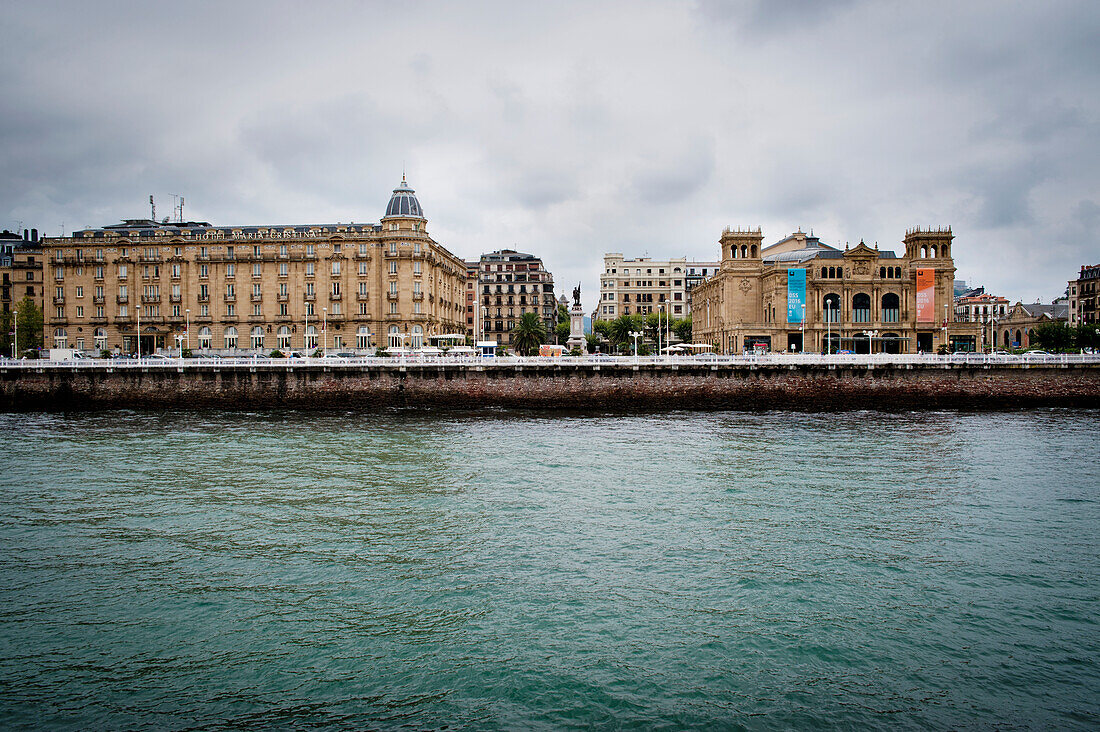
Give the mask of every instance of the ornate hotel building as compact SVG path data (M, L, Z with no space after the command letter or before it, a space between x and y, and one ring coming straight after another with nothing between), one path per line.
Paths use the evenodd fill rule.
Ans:
M722 261L718 274L694 287L692 302L693 341L714 344L721 353L738 353L758 347L776 351L819 352L848 349L856 352L931 353L944 343L951 349L973 350L979 336L979 323L954 323L953 312L954 266L951 251L953 236L950 228L907 231L904 240L904 255L864 245L841 249L823 244L817 237L799 231L773 245L763 247L761 231L726 229L721 238ZM793 299L800 302L790 318L789 306ZM798 307L805 309L800 323ZM804 291L800 282L804 273Z
M159 223L153 220L132 220L116 225L73 232L71 237L43 239L45 297L44 334L45 346L134 352L139 323L142 354L180 344L200 351L230 353L327 348L368 353L377 347L426 346L431 336L465 332L465 263L431 238L416 194L403 179L392 195L381 223L259 226L213 226L207 223Z

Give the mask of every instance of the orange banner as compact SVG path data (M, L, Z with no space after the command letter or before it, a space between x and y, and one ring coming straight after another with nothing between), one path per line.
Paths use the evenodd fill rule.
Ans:
M935 269L925 268L918 268L916 272L916 300L917 322L936 322L936 315L934 302L935 278Z

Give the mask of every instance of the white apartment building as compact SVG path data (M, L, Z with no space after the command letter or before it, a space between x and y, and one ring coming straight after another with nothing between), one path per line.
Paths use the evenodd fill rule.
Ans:
M607 253L604 257L604 272L601 278L601 294L595 317L601 320L612 320L621 315L647 314L657 312L661 303L667 302L671 318L684 318L691 313L690 294L693 287L718 271L719 262L688 261L685 257L666 260L653 260L645 257L632 259L625 258L622 253Z

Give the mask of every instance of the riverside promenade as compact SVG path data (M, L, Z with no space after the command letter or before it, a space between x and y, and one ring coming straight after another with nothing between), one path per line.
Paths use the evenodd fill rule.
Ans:
M160 358L56 361L0 360L0 410L135 408L293 408L314 409L391 407L581 409L804 409L808 410L985 408L997 409L1044 406L1100 408L1100 355L856 355L777 354L758 356L559 357L451 358L446 357L264 358Z

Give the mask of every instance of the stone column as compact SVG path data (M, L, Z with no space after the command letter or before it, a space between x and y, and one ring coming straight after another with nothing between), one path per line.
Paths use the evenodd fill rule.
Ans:
M583 353L586 343L584 331L584 315L582 306L575 302L570 311L570 334L566 345L568 350L580 349Z

